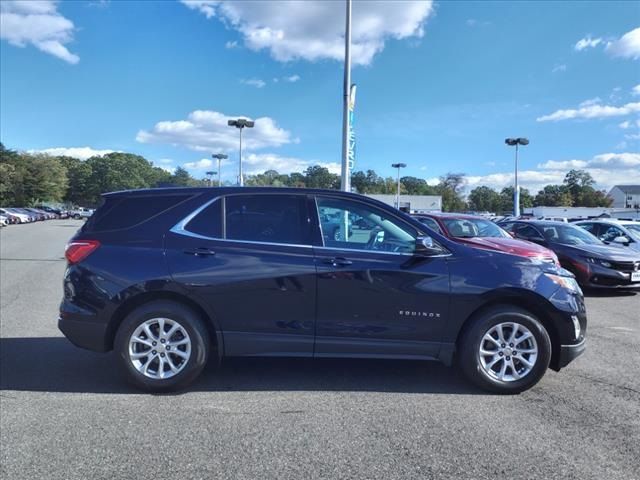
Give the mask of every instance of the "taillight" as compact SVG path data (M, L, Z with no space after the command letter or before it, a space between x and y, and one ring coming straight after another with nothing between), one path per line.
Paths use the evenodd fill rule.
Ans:
M78 241L73 241L67 244L65 251L65 256L69 264L75 264L83 260L100 246L100 242L96 240L76 240Z

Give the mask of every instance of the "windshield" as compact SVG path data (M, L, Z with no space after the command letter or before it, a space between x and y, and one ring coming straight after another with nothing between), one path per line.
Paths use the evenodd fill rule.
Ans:
M603 242L593 235L582 228L570 225L547 225L541 227L547 241L552 242L569 245L603 245Z
M443 222L450 236L460 238L486 237L501 238L511 238L510 235L497 225L491 221L479 218L467 218L463 219L443 219Z

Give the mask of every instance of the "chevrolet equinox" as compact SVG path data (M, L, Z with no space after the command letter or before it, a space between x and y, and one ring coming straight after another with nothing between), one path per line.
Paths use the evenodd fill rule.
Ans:
M242 356L332 357L437 360L449 365L456 361L469 379L482 388L496 393L519 393L535 385L549 368L560 370L585 350L586 313L582 293L572 274L551 262L455 242L409 216L378 201L360 195L328 190L223 187L136 190L105 194L100 207L69 242L66 251L68 266L64 278L64 297L60 306L59 329L77 346L100 352L114 350L119 364L132 384L147 391L167 391L185 387L201 373L209 357Z

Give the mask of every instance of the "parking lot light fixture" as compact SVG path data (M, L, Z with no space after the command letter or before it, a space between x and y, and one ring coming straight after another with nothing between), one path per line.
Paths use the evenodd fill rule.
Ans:
M234 127L238 128L240 133L239 138L239 169L238 186L244 186L242 166L242 130L245 128L253 128L255 123L256 122L241 118L236 120L228 120L228 125Z
M405 167L408 166L404 163L395 163L391 165L392 167L397 169L397 189L396 200L395 205L397 209L399 209L400 189L400 169Z
M514 197L514 217L518 218L520 215L520 196L518 180L518 146L520 145L525 146L529 144L529 140L527 138L519 137L517 138L509 138L505 139L505 143L509 146L515 146L515 174Z
M221 185L221 160L229 158L228 157L228 155L219 153L217 154L212 154L212 158L217 159L218 163L218 168L217 172L218 174L218 187L222 186Z
M207 171L206 174L208 178L209 187L212 187L212 181L213 175L214 175L218 172L214 171Z

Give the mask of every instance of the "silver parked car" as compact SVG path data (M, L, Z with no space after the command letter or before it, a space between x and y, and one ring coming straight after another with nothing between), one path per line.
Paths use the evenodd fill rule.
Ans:
M605 243L625 246L640 252L640 222L611 219L594 219L592 220L579 221L574 224L588 231Z

